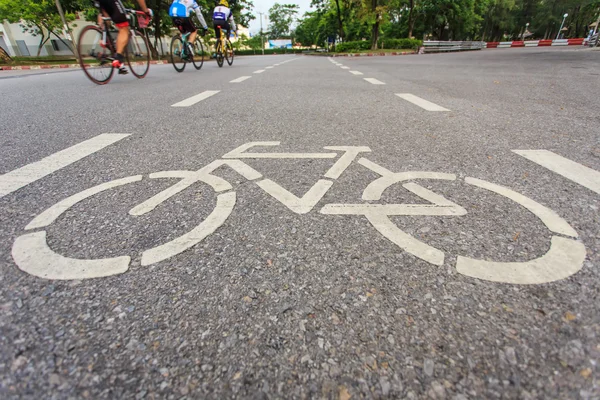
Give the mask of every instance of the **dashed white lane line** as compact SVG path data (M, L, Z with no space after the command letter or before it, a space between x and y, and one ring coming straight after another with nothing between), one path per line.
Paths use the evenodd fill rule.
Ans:
M252 72L255 74L259 74L265 72L265 70L263 69L259 70Z
M274 68L274 66L267 66L266 69L270 69Z
M342 69L350 69L350 67L345 66L341 66Z
M385 85L385 83L378 80L374 78L364 78L364 80L372 84L377 85Z
M355 75L363 75L363 73L359 71L348 71L351 73Z
M436 104L423 99L417 96L407 93L397 93L396 95L401 98L414 104L428 111L441 112L449 112L449 110Z
M512 150L517 154L552 171L593 191L600 195L600 172L563 157L548 150Z
M274 64L274 66L280 66L282 64L277 63L279 64Z
M172 107L188 107L208 98L220 92L221 91L215 90L217 91L205 91L199 94L179 102L172 105Z
M0 198L67 166L108 146L129 136L129 134L102 134L58 152L33 163L29 164L0 176Z
M251 78L251 76L244 76L240 77L229 82L232 83L239 83Z

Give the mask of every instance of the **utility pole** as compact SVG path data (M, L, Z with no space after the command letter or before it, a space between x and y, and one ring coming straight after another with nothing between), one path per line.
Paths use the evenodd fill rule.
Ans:
M260 27L261 25L260 31L261 39L262 47L261 45L262 55L264 55L264 39L263 32L262 17L264 13L260 12L257 13L260 15Z
M63 23L63 28L65 33L68 35L67 39L71 38L71 41L73 45L73 52L75 56L79 63L81 61L77 50L77 46L74 38L68 26L62 6L59 0L55 0L56 6L58 10L60 16Z

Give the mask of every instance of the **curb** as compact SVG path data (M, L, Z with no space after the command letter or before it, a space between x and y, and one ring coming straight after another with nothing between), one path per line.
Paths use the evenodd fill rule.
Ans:
M0 66L0 70L30 70L51 69L74 68L80 68L80 64L59 64L55 65L43 65L21 66ZM149 64L160 65L167 64L170 62L163 60L151 60ZM142 65L141 61L134 64L137 65Z
M329 57L363 57L386 56L399 56L417 54L416 50L409 52L393 52L371 53L346 53L340 54L334 53L312 54L303 54L306 56Z

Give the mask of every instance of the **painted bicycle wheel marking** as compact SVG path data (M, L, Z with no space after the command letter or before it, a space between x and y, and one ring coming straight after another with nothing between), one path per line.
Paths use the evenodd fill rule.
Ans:
M206 219L188 232L172 240L141 253L141 266L148 266L176 256L198 244L224 224L234 209L237 197L231 184L213 173L219 168L227 166L244 178L253 182L292 212L302 214L312 211L347 168L363 153L372 151L366 146L327 146L324 153L285 153L253 152L253 148L278 146L280 142L250 142L235 149L197 171L165 171L149 174L150 179L177 178L178 182L134 207L128 213L133 216L140 216L152 211L166 201L194 184L203 183L210 186L217 196L216 206ZM364 216L377 231L401 249L433 265L444 265L445 253L403 231L390 220L389 216L435 216L458 217L466 215L468 210L413 181L428 180L456 181L456 175L431 171L415 171L395 173L363 157L356 162L379 176L363 190L362 199L369 202L380 201L385 189L400 183L404 189L425 200L430 204L327 204L320 209L322 215L345 215ZM577 238L577 232L555 212L529 198L500 185L467 176L465 183L503 196L517 203L535 215L553 234L549 251L539 258L523 262L498 262L458 256L455 269L461 274L483 280L516 284L539 284L563 279L581 270L586 254L585 246ZM56 253L47 244L45 230L23 234L15 240L12 250L13 257L18 267L29 274L48 279L81 279L105 277L126 272L131 262L131 256L91 260L69 258ZM261 173L242 161L244 159L336 159L328 171L300 198L274 181L263 177ZM137 175L101 184L64 199L38 215L26 226L26 230L42 229L50 225L69 209L81 201L107 190L141 181L143 176Z

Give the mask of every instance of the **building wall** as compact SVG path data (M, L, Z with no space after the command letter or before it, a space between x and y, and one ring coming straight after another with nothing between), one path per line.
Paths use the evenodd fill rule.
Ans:
M40 36L34 36L30 33L24 32L19 23L9 23L5 20L0 26L0 45L4 46L10 56L36 56L38 47L40 40ZM59 56L69 56L73 54L56 36L52 35L50 39L41 50L40 56L50 56L54 55ZM74 38L78 38L80 31L86 26L94 24L82 18L77 18L70 26ZM162 48L164 55L170 51L170 42L171 36L162 38ZM250 36L247 28L238 25L238 32L241 37L243 33L246 37ZM65 42L70 43L61 32L56 32L59 33ZM152 44L155 38L151 37ZM237 41L233 37L232 42ZM172 33L176 33L176 28ZM158 47L160 53L160 44Z

